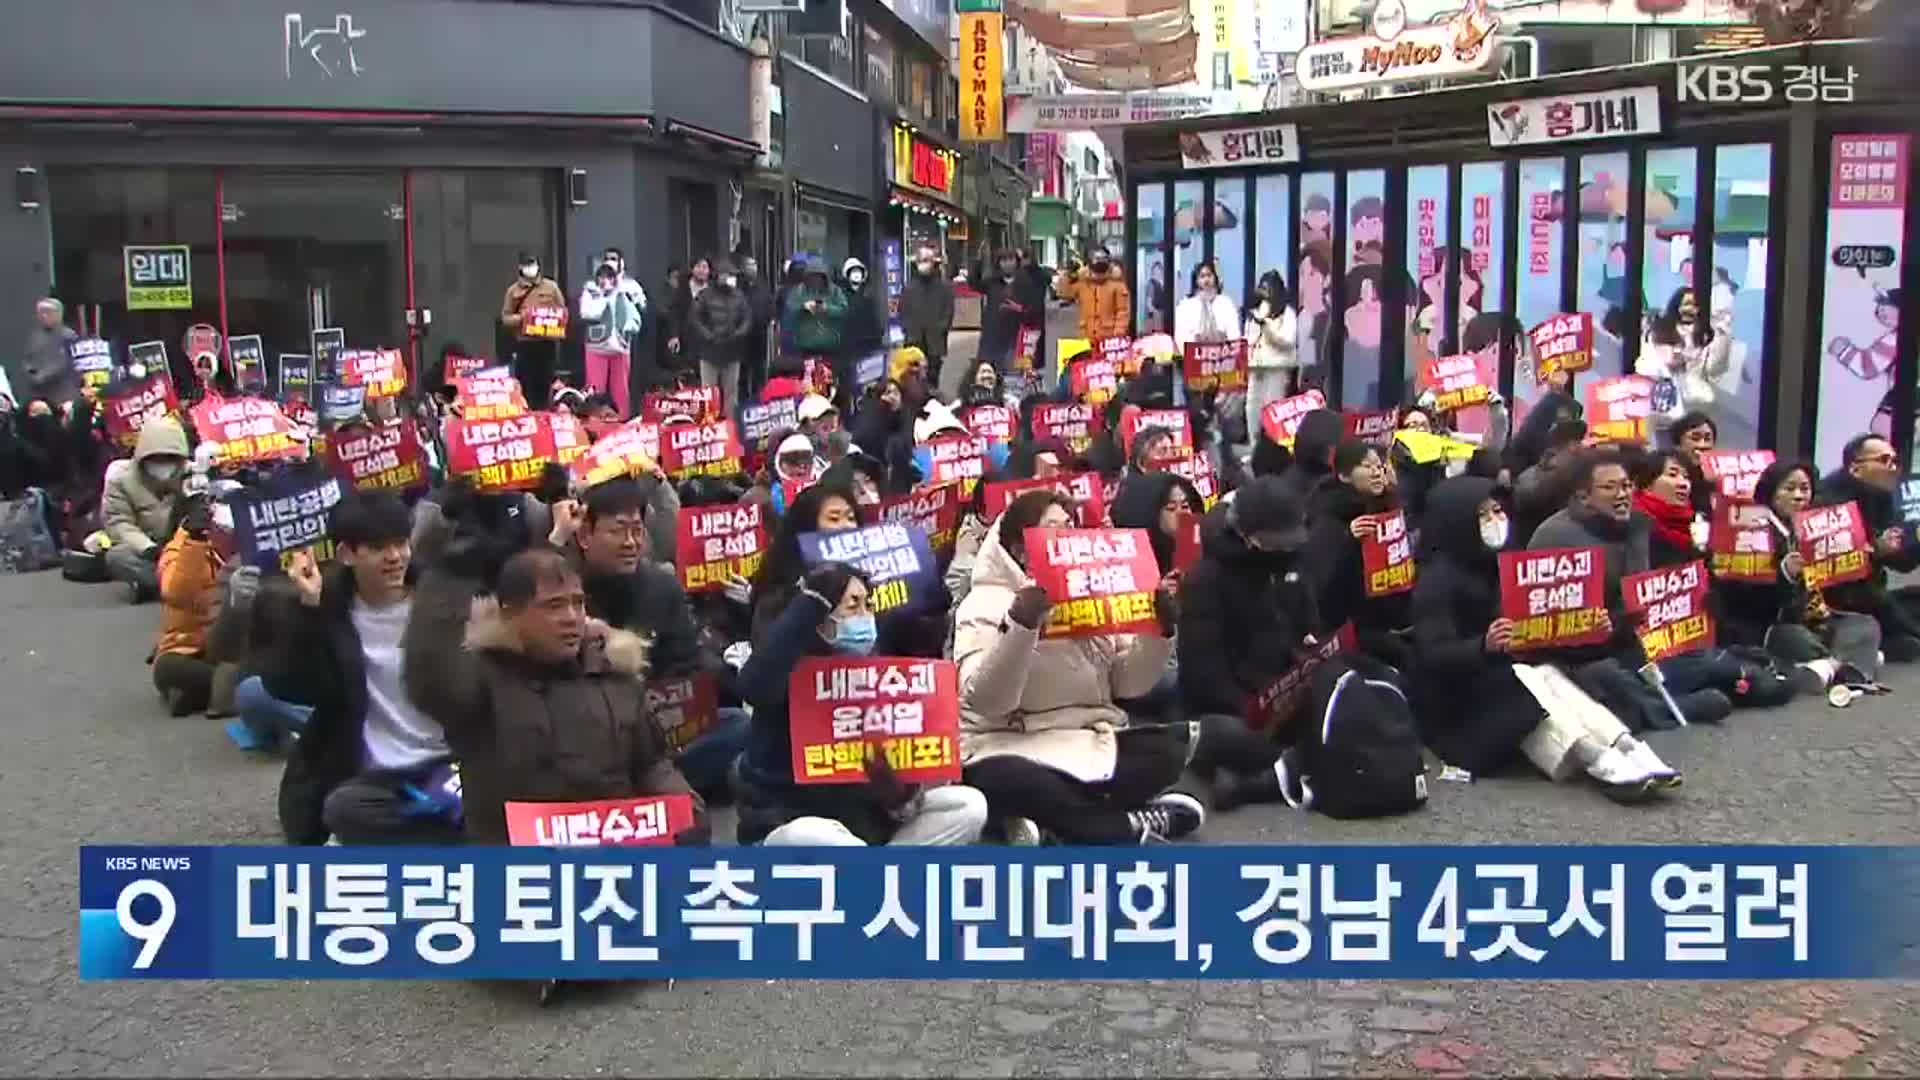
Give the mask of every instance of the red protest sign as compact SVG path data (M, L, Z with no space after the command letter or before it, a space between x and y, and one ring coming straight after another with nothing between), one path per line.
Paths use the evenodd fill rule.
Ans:
M1031 576L1053 603L1052 615L1041 636L1056 638L1159 632L1153 597L1161 575L1145 529L1037 529L1026 530L1025 542Z
M1141 364L1136 352L1134 339L1127 336L1111 336L1092 339L1092 356L1110 362L1115 373L1122 377L1131 377L1139 372Z
M831 357L810 355L802 358L803 366L803 380L815 394L831 399L834 395L836 381Z
M104 396L103 420L107 434L117 445L130 450L136 445L139 433L148 421L175 413L179 404L171 382L162 374L156 371L137 381L123 382Z
M962 410L958 418L971 434L991 442L1011 443L1017 430L1017 414L1013 409L1000 405L979 405Z
M325 449L330 470L343 482L360 491L399 491L425 487L424 457L414 424L406 420L398 420L373 428L350 428L333 432L327 440Z
M702 386L680 387L669 391L649 392L643 396L641 417L658 423L672 416L685 415L697 421L703 421L721 414L722 390L719 386Z
M928 454L930 466L923 484L934 486L957 482L977 482L985 475L987 444L985 439L970 435L939 436L920 445Z
M1093 354L1086 354L1070 363L1070 389L1073 397L1093 405L1102 405L1113 398L1118 388L1118 367L1113 360Z
M1627 611L1638 618L1636 629L1648 661L1656 661L1711 646L1714 639L1713 621L1707 609L1709 578L1703 563L1695 561L1686 564L1627 576L1622 581L1623 602Z
M1253 731L1264 732L1286 728L1306 700L1313 676L1326 663L1339 653L1357 651L1357 634L1351 622L1343 625L1329 638L1312 646L1282 675L1249 699L1246 707L1245 718Z
M487 491L527 490L537 486L545 466L554 460L553 440L548 415L541 413L528 413L499 420L475 420L464 417L448 420L446 427L448 470L453 475L471 475L477 488Z
M637 475L650 472L658 461L660 453L660 427L652 422L637 419L628 422L603 435L570 463L568 469L574 487L584 489L620 476Z
M1467 353L1430 359L1423 364L1422 383L1434 393L1434 408L1443 411L1454 411L1484 404L1491 398L1491 387L1483 381L1477 354Z
M1416 568L1411 547L1411 538L1404 512L1397 510L1391 512L1366 516L1360 519L1372 525L1360 538L1365 594L1371 598L1409 592L1415 585Z
M1191 512L1181 512L1178 517L1174 533L1175 546L1173 560L1173 571L1182 572L1198 561L1202 555L1201 527L1202 519L1199 515Z
M864 783L867 761L882 756L897 777L908 783L940 783L959 779L958 735L959 717L956 668L951 661L904 658L818 657L801 660L789 678L790 738L794 781L803 784Z
M1060 492L1076 504L1080 523L1085 528L1100 528L1105 524L1104 485L1099 473L1084 472L1058 475L1050 478L998 481L987 484L984 494L983 508L988 521L996 520L1005 510L1011 500L1028 491L1049 488Z
M493 366L493 362L486 357L449 353L444 356L442 380L447 385L456 386L460 380L469 378Z
M666 738L670 751L676 754L713 727L718 712L718 687L716 674L709 671L678 677L649 679L645 687L645 699L649 715Z
M1703 473L1715 486L1716 493L1721 497L1748 500L1752 498L1759 474L1774 462L1776 456L1768 450L1717 450L1704 453L1700 456L1700 466Z
M1610 634L1601 621L1606 612L1604 589L1605 562L1602 549L1594 546L1499 553L1501 616L1514 621L1513 651L1604 643Z
M882 500L876 507L877 523L918 526L928 537L930 545L936 556L944 560L952 557L957 537L957 530L963 509L960 484L952 483L918 489L907 494Z
M215 464L220 466L281 460L298 457L304 448L293 437L296 429L277 403L261 398L223 398L210 396L190 409L191 420L202 442L216 444Z
M1794 524L1799 550L1805 566L1804 574L1807 587L1813 589L1863 580L1870 575L1868 532L1858 504L1852 501L1835 506L1818 507L1795 514Z
M563 306L537 306L524 309L519 337L546 340L556 340L565 338L568 321L568 309Z
M762 507L758 502L695 507L681 507L676 518L676 560L683 589L689 594L719 590L735 577L751 580L758 571L768 544L768 535Z
M405 390L408 381L405 360L398 349L374 349L370 350L346 350L338 355L338 369L341 386L363 387L368 400L397 396Z
M1261 422L1263 431L1271 441L1283 445L1291 445L1295 438L1299 425L1306 414L1326 407L1325 395L1318 389L1310 389L1302 393L1269 403L1262 409Z
M1183 348L1183 364L1185 383L1190 391L1203 392L1214 390L1228 391L1244 389L1247 383L1248 356L1246 339L1240 338L1221 342L1188 342Z
M1035 366L1035 359L1042 335L1042 330L1038 327L1020 327L1012 359L1015 367L1022 370L1032 370Z
M1640 443L1646 441L1653 394L1653 381L1643 376L1633 375L1604 379L1588 385L1586 415L1591 436L1618 442Z
M1594 327L1591 312L1554 315L1528 331L1534 356L1535 378L1543 381L1556 370L1574 373L1590 369L1593 361Z
M511 376L476 376L460 379L456 384L455 409L461 418L469 421L496 420L524 415L529 411L526 399L518 380Z
M577 847L616 846L654 846L671 844L676 836L694 826L695 820L691 796L684 793L643 797L576 802L529 802L509 801L504 804L509 843L515 846Z
M670 424L660 430L662 466L675 482L702 475L729 476L743 472L743 450L733 421L729 419L695 424Z
M547 415L554 442L556 462L563 466L569 466L589 449L590 439L584 426L579 419L568 411L549 411Z
M1173 439L1160 448L1153 459L1157 462L1172 460L1190 452L1194 444L1190 415L1183 409L1145 409L1129 406L1122 410L1118 425L1124 455L1131 455L1135 439L1140 431L1149 428L1158 428L1171 432Z
M1167 471L1183 478L1192 484L1202 499L1204 506L1210 509L1219 496L1219 483L1210 454L1197 452L1189 448L1182 456L1165 462Z
M1724 580L1764 584L1773 583L1777 573L1775 545L1776 536L1770 512L1766 507L1734 499L1715 500L1710 528L1710 556L1713 575Z
M1386 446L1392 443L1397 426L1397 413L1393 410L1375 410L1349 411L1343 413L1345 437L1378 446Z
M1093 437L1103 430L1103 415L1099 409L1085 402L1045 402L1034 405L1031 418L1032 434L1035 439L1056 439L1062 441L1077 455L1084 454L1091 444Z

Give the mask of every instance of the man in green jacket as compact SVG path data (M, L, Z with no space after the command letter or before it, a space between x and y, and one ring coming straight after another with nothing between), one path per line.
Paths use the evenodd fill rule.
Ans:
M829 280L825 265L816 258L808 258L802 284L789 292L782 316L795 352L803 354L835 354L839 349L848 302L844 293Z

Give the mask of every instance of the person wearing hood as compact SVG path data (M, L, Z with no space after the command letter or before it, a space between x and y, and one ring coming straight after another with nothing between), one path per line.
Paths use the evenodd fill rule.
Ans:
M161 555L161 545L170 538L175 504L187 472L189 446L181 423L170 415L151 419L141 428L132 458L113 461L106 470L102 499L102 527L111 542L105 558L110 577L127 585L134 604L158 599L158 578L155 566Z
M1130 294L1121 268L1113 260L1105 245L1096 245L1090 252L1087 266L1083 269L1076 264L1055 274L1052 284L1055 295L1078 308L1079 336L1088 340L1128 335L1132 314ZM1237 320L1231 320L1222 328L1230 330L1238 328Z
M884 460L892 459L894 443L904 435L910 438L910 432L902 432L902 387L896 379L889 377L870 384L863 389L856 404L851 432L856 446L866 453Z
M956 610L954 657L958 670L964 780L984 792L994 818L1005 823L1008 842L1026 846L1049 836L1068 844L1111 845L1160 842L1193 835L1206 820L1203 805L1191 795L1171 791L1188 759L1187 725L1138 724L1118 702L1142 697L1151 691L1171 660L1178 604L1164 581L1155 592L1156 632L1071 639L1041 637L1053 608L1044 591L1034 584L1024 563L1026 530L1070 527L1074 520L1073 504L1053 490L1035 490L1015 497L993 527L975 563L971 589Z
M1018 251L1008 248L997 252L991 267L983 267L977 277L983 296L980 336L977 355L1005 370L1011 362L1023 329L1040 329L1044 338L1046 311L1046 287L1023 270Z
M847 298L847 313L842 326L842 337L835 377L844 403L861 390L857 376L859 365L862 359L885 351L890 317L888 300L883 282L873 279L864 261L850 256L842 265L841 272Z
M1289 493L1298 502L1305 505L1321 482L1332 475L1332 461L1335 448L1345 434L1345 421L1341 413L1331 409L1317 409L1305 414L1296 430L1292 451L1292 463L1282 477Z
M808 259L800 283L788 290L782 310L783 333L789 343L791 352L808 355L838 356L844 335L843 326L849 316L850 304L846 295L830 281L825 266L816 259Z
M1778 460L1765 468L1756 481L1752 501L1767 510L1775 550L1773 579L1765 583L1717 579L1713 587L1719 601L1719 638L1726 644L1765 648L1773 657L1800 670L1810 671L1818 690L1837 682L1872 683L1877 680L1882 643L1881 624L1869 614L1833 609L1821 589L1808 587L1793 527L1793 517L1813 504L1816 474L1810 464Z
M878 631L865 574L846 564L828 563L813 568L793 586L740 671L739 684L752 709L750 737L737 767L739 813L737 841L772 846L962 845L977 843L988 817L988 799L965 783L918 788L901 783L880 754L869 758L865 784L799 784L793 776L791 672L804 658L872 655L876 650Z
M1361 540L1376 534L1382 525L1377 515L1390 516L1400 508L1395 491L1389 486L1387 463L1375 446L1353 440L1342 440L1336 448L1332 475L1321 481L1310 498L1308 543L1302 553L1301 566L1314 593L1319 618L1325 627L1336 628L1352 621L1361 651L1400 671L1408 668L1409 652L1405 632L1410 626L1410 590L1370 596Z
M1508 517L1491 481L1476 476L1445 480L1432 491L1421 539L1421 569L1411 603L1415 650L1408 680L1410 699L1426 743L1443 762L1477 776L1499 772L1523 754L1553 780L1565 780L1581 770L1594 779L1608 796L1626 802L1644 801L1680 779L1645 743L1636 739L1615 715L1563 679L1556 680L1558 708L1549 712L1515 673L1512 620L1501 615L1498 554L1512 545Z
M741 366L752 327L752 307L749 297L739 287L739 277L732 265L722 264L713 284L692 302L691 332L696 342L702 384L720 388L722 395L721 414L732 416L740 402L737 396Z
M584 358L588 388L610 394L622 418L631 414L631 352L644 327L646 296L640 284L625 273L623 254L616 247L604 250L593 280L582 287L577 310L585 330Z
M69 343L77 338L76 332L64 324L64 306L54 297L43 297L35 303L35 323L20 354L21 359L17 367L9 363L6 375L17 405L22 409L35 401L43 401L55 409L72 400L79 394L80 382L69 351Z
M1182 477L1169 472L1157 472L1132 478L1120 487L1110 508L1109 517L1115 529L1142 529L1147 533L1162 576L1177 573L1175 562L1178 531L1181 519L1187 515L1200 516L1205 510L1203 500L1192 484Z
M221 602L220 572L223 562L208 538L210 507L205 490L185 499L178 527L159 557L157 571L162 610L160 631L155 645L152 680L172 716L186 716L209 708L215 669L208 655L208 636Z
M932 246L921 246L916 252L911 273L908 277L900 302L900 315L905 344L920 348L925 356L928 373L933 383L937 386L955 314L953 286L946 280L938 252Z
M1843 465L1820 480L1813 506L1833 506L1855 501L1865 524L1871 549L1869 578L1825 589L1827 601L1836 609L1871 615L1880 623L1885 654L1892 663L1920 661L1920 606L1904 593L1889 590L1888 571L1903 573L1920 568L1920 543L1911 524L1902 522L1894 494L1900 484L1901 466L1892 442L1880 435L1862 434L1848 440L1842 450Z
M560 342L552 340L526 337L521 333L527 311L537 308L558 308L564 313L569 306L564 293L553 279L543 275L540 260L530 253L520 252L517 262L517 276L504 293L499 319L513 341L511 354L513 372L523 388L530 408L537 410L545 408L551 384L558 367L557 360Z

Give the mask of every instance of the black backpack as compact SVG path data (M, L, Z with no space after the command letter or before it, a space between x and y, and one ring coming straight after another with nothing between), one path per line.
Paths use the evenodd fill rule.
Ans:
M1340 654L1322 666L1312 677L1306 722L1298 744L1286 753L1283 795L1299 810L1313 809L1339 820L1395 815L1422 807L1428 796L1422 746L1407 699L1395 679L1394 670L1360 656Z

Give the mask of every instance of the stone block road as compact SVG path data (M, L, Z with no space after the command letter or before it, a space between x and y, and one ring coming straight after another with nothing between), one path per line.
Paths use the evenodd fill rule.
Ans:
M0 821L0 1074L93 1076L404 1075L1206 1076L1409 1075L1911 1076L1920 1073L1920 1030L1912 984L1349 982L1179 983L699 983L610 989L541 1011L525 986L445 982L80 983L75 970L77 846L84 843L274 843L277 763L235 751L214 720L166 717L142 665L158 610L128 608L114 587L73 585L44 574L0 577L5 646L0 648ZM1207 841L1266 844L1664 842L1912 844L1920 816L1920 673L1894 672L1897 694L1838 711L1811 700L1773 713L1740 713L1725 725L1654 736L1659 750L1688 775L1684 791L1663 806L1620 808L1580 785L1556 786L1530 775L1435 786L1430 807L1400 820L1344 823L1258 806L1213 819Z

